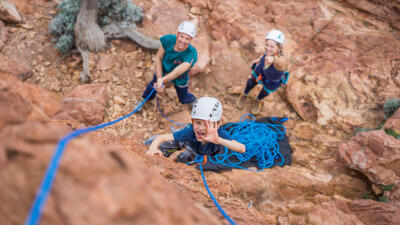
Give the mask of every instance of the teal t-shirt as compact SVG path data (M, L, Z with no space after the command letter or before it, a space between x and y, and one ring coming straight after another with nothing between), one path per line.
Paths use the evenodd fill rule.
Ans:
M197 51L193 46L189 44L188 48L182 52L178 52L174 50L175 43L177 38L176 35L170 34L161 37L160 39L163 49L164 47L165 53L162 61L163 69L163 76L168 73L172 71L179 65L183 62L191 63L191 69L197 60ZM188 83L189 77L188 73L190 69L185 72L178 77L172 81L175 85L179 86L183 86Z

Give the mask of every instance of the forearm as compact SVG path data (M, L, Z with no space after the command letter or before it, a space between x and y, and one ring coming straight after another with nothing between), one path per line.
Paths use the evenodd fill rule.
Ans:
M245 145L242 144L234 140L230 140L224 139L220 137L218 137L216 144L222 145L232 150L240 153L244 153L246 149Z
M155 60L155 66L156 76L157 78L161 78L163 73L162 70L162 60L156 57Z
M286 61L288 61L286 57L284 56L278 56L274 57L274 66L277 70L282 71L287 71L288 67L288 62Z
M165 135L160 135L155 138L151 144L149 149L158 148L163 142L175 140L174 139L172 134L163 134Z
M188 70L189 70L191 65L190 64L185 62L186 63L183 63L178 66L172 71L164 76L164 80L166 81L170 81L173 80Z
M251 63L256 63L256 64L260 62L260 61L263 56L263 55L260 56Z
M158 50L156 55L155 58L155 63L154 61L156 76L157 78L161 78L163 74L162 67L162 60L164 56L165 52L164 48L161 46L159 50Z

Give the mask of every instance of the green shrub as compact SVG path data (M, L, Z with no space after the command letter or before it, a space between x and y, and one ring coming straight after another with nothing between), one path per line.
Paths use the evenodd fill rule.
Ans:
M49 26L50 33L55 36L56 47L60 52L65 53L74 47L75 42L74 33L74 27L80 7L80 5L82 0L63 0L57 7L58 13L52 20ZM130 0L98 0L100 5L97 17L97 21L100 26L104 26L113 22L117 23L124 28L131 26L135 26L135 23L140 22L144 16L141 8L132 4Z
M364 194L362 197L362 199L373 199L373 196L369 194Z
M394 113L400 106L400 99L388 99L385 103L383 109L385 113L385 120L387 119L394 114Z
M388 191L392 190L393 186L394 188L394 183L387 185L382 185L382 189L386 191Z
M388 199L384 196L380 196L378 200L380 202L388 202Z

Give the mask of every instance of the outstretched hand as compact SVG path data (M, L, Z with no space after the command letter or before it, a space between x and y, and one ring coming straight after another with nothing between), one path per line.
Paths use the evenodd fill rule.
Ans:
M146 153L147 155L152 156L156 154L159 154L157 155L161 156L164 154L161 152L162 151L157 148L150 147L148 151Z
M208 142L215 143L218 141L219 136L217 131L218 127L217 122L212 122L209 120L207 120L206 123L206 134L203 139Z

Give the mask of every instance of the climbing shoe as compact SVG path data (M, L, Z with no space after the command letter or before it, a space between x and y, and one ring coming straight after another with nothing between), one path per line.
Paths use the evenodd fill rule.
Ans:
M236 103L236 105L238 109L243 109L245 102L247 96L242 93L239 97Z
M255 115L259 114L262 107L262 101L261 101L257 99L256 99L253 104L251 109L251 113L254 115Z
M143 102L144 100L145 99L141 98L135 103L134 108L134 109L138 108ZM137 110L138 112L142 111L143 106Z

